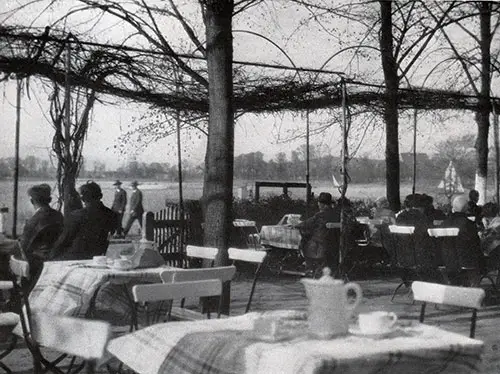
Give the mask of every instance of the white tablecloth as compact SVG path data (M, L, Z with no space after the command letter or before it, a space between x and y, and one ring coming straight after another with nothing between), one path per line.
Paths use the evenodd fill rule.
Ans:
M251 334L254 322L261 314L249 313L245 315L226 319L191 322L170 322L152 326L113 340L108 345L108 352L140 374L192 373L288 373L350 373L354 374L373 373L416 373L469 373L478 371L483 345L481 341L472 339L434 327L416 323L399 329L386 338L378 339L352 335L329 340L319 340L304 336L287 341L275 342L261 341Z

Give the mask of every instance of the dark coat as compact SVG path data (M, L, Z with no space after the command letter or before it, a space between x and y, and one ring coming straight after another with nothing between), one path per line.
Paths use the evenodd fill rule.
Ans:
M443 261L448 271L455 272L459 271L461 267L470 267L483 270L485 263L484 256L481 248L480 239L477 230L476 224L467 218L467 213L456 212L451 214L443 222L441 227L454 227L459 228L459 233L457 237L453 237L449 240L444 240L441 246Z
M126 209L127 199L127 194L125 190L123 189L117 189L115 192L114 198L111 209L116 212L120 213L124 213Z
M49 249L57 239L63 229L63 214L47 205L39 208L31 218L27 220L20 241L21 247L29 260L33 253L40 250Z
M297 226L302 234L302 249L304 257L316 259L325 258L328 256L338 257L338 230L326 229L326 222L339 222L340 220L335 211L331 207L327 207L326 209L317 213L313 216L304 221Z
M144 212L143 204L142 202L143 198L142 191L138 189L136 189L132 191L130 199L130 215L134 217L141 217Z
M106 207L100 202L99 202L72 212L65 220L65 226L63 232L54 245L49 257L51 259L64 260L83 259L90 259L94 256L99 255L104 255L108 246L108 238L111 232L113 232L116 226L117 214L110 209Z

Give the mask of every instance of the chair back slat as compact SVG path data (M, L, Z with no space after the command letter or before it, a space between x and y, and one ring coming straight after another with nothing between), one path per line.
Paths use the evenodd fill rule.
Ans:
M428 302L447 305L465 307L476 309L480 308L485 296L485 291L480 288L464 287L443 285L441 284L417 281L412 282L412 288L414 299L418 301Z
M9 263L10 271L18 278L29 278L30 274L30 267L28 261L17 258L13 255L11 255Z
M209 268L189 269L184 269L173 273L173 282L200 281L205 280L218 279L222 282L224 282L232 280L236 271L236 267L233 265L228 266L218 267Z
M430 237L451 237L458 236L459 232L459 228L432 228L427 230Z
M249 249L229 248L228 251L228 255L230 260L242 261L246 262L257 263L262 263L268 253L264 251L253 250Z
M248 220L243 219L237 219L233 221L233 226L236 227L255 227L257 222Z
M39 345L56 350L56 351L80 357L86 360L98 360L104 355L105 348L110 336L110 325L105 321L87 320L64 316L54 315L36 312L32 317L32 323L31 328L33 338Z
M186 255L189 257L201 258L205 259L214 260L217 256L219 251L218 248L210 247L197 246L191 245L187 245L186 248Z
M389 230L391 233L400 234L413 234L415 230L415 227L413 226L407 226L393 225L389 225Z
M222 292L222 284L220 280L212 279L213 280L195 281L189 282L167 283L145 284L133 286L132 291L133 298L135 302L147 302L179 299L193 297L197 297L220 296Z

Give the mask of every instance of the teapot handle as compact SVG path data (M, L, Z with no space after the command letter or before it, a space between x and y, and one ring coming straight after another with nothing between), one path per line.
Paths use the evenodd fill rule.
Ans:
M347 297L348 291L353 290L356 295L354 302L350 303L348 303L346 307L349 311L353 311L360 303L362 300L362 296L363 296L361 287L357 283L351 282L344 285L345 292L346 294L346 299Z

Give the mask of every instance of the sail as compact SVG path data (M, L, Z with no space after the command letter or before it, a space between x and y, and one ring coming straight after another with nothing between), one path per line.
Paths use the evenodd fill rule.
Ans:
M464 193L464 189L462 184L461 179L456 170L451 160L445 172L444 177L441 181L438 186L439 189L443 189L446 195L452 195L458 193Z
M332 182L334 187L337 188L341 187L341 184L338 182L333 173L332 174Z

